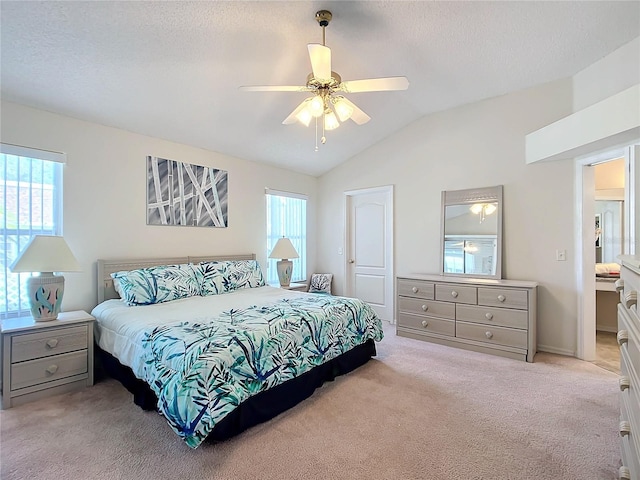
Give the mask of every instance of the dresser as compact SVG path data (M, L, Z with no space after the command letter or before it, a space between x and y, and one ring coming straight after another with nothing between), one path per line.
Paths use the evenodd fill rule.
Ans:
M622 463L619 472L619 479L640 480L640 329L640 316L638 310L637 297L640 290L640 256L625 256L620 257L622 267L620 279L616 283L616 288L620 293L620 302L618 306L618 330L617 339L620 346L620 422L619 426L621 447Z
M401 336L532 362L536 351L536 320L537 282L501 280L416 274L396 277L396 333Z
M61 312L56 320L36 323L31 317L13 318L3 320L0 328L2 353L1 375L2 381L2 408L6 409L36 399L93 385L93 327L94 317L83 311Z

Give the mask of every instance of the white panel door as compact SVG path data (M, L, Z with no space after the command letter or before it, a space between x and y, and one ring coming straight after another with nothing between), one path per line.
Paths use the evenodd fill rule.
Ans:
M394 318L393 275L393 262L392 233L393 229L392 210L392 186L358 191L347 192L347 279L348 295L361 299L370 304L382 320L393 322Z

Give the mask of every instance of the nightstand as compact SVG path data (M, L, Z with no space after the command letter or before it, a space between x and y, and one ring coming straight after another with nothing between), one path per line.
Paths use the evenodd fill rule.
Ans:
M308 287L306 283L289 283L291 284L287 287L282 287L278 284L270 284L270 286L281 288L289 290L300 291L306 292L308 289Z
M24 403L41 398L82 388L93 385L93 327L94 317L83 311L61 312L55 321L35 322L31 316L3 320L0 327L2 354L2 408L6 409Z

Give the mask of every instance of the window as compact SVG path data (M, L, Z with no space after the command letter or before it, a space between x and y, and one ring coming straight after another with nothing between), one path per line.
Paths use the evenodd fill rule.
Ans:
M0 144L0 230L2 237L0 252L0 318L24 315L29 312L29 304L25 283L28 274L12 273L9 268L34 234L61 235L62 191L62 170L64 155L56 153L5 144Z
M299 255L299 259L293 259L293 269L291 281L296 282L306 281L306 212L307 196L299 194L271 190L266 189L267 242L267 258L278 239L284 236L289 238ZM270 284L279 284L276 267L277 259L268 259L266 281Z

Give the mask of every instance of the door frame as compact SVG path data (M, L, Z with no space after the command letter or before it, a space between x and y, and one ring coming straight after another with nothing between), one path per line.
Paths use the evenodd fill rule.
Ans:
M377 193L386 194L386 201L389 205L388 214L386 218L385 233L385 237L388 241L388 249L386 253L389 267L386 274L388 283L391 287L389 297L389 307L392 312L390 322L395 325L395 263L394 240L394 205L393 201L394 195L394 184L381 186L350 190L343 192L344 200L343 204L344 210L344 228L343 243L344 247L343 276L345 280L345 294L348 296L353 295L354 290L353 279L350 275L349 260L352 256L351 247L351 220L350 203L352 198L356 196Z
M635 163L639 160L634 158L634 148L636 141L630 145L589 154L576 158L575 165L575 198L576 236L575 240L576 254L576 289L578 294L577 343L576 357L586 361L596 360L596 311L595 258L595 230L593 226L595 211L595 178L593 165L620 158L625 158L625 202L624 217L625 233L624 252L628 255L633 247L634 235L631 218L634 214L634 204L639 193L630 180L635 173Z

